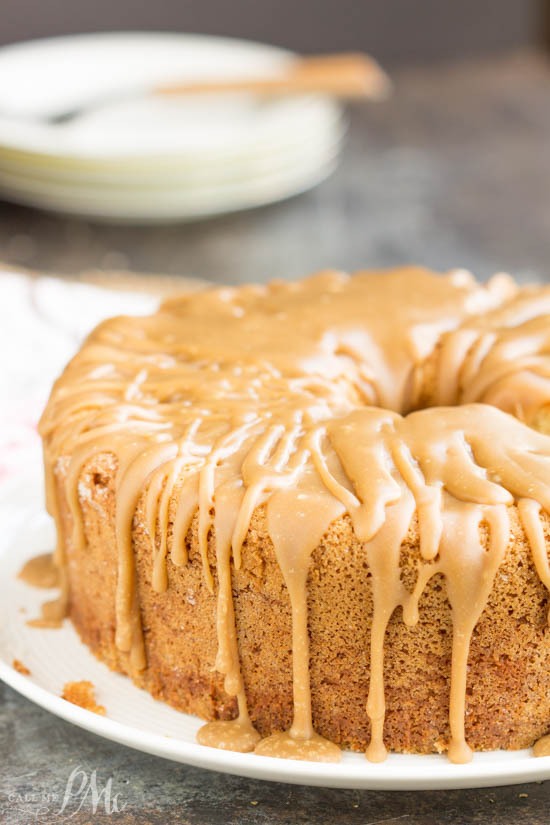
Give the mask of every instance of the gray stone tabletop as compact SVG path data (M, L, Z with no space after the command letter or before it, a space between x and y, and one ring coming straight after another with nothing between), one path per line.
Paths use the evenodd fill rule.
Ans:
M550 67L542 57L525 54L485 62L397 72L395 96L385 104L352 110L347 148L341 166L331 179L310 193L264 209L189 225L147 228L111 227L51 216L0 202L0 261L70 275L85 269L130 270L194 276L232 283L277 277L294 277L321 267L353 268L415 262L441 269L464 265L483 277L503 268L523 278L547 278L550 271ZM477 790L397 793L319 789L261 782L208 772L164 761L100 739L54 717L0 684L0 821L14 825L58 823L149 823L310 825L357 824L452 825L537 825L550 822L550 783ZM105 794L94 812L90 793L83 801L73 796L61 812L68 781L73 774L73 789L91 781L95 770L98 791L109 787L112 813L105 813Z
M108 823L132 825L349 825L545 825L550 821L550 782L464 791L390 792L324 789L265 782L210 772L173 763L114 744L62 721L20 697L0 682L0 741L2 749L0 779L0 822L10 825L54 825L59 822L92 825ZM111 815L105 812L105 793L93 813L93 797L90 787L94 770L98 793L109 787ZM71 794L63 811L63 804L68 785Z

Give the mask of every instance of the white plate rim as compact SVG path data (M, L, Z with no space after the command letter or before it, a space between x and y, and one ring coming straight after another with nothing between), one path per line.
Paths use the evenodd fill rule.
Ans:
M159 207L151 210L152 200L145 191L143 198L135 200L134 208L130 209L125 204L116 209L116 200L104 200L88 201L71 197L63 200L57 196L53 197L46 192L28 191L23 192L19 186L11 188L4 182L0 182L0 193L11 200L27 206L71 216L78 216L100 222L107 222L145 224L157 222L181 222L228 214L269 205L300 195L321 183L333 173L338 159L329 157L321 163L314 164L311 168L304 166L299 173L289 177L259 178L247 186L218 187L209 199L203 197L200 204L197 198L194 203L167 197L175 193L164 191L158 201Z
M487 757L491 754L476 754L473 762L468 765L454 765L447 762L445 757L414 755L406 758L418 760L418 765L414 770L408 769L396 777L397 767L388 770L390 761L377 765L364 761L364 765L344 763L338 766L292 760L286 760L229 752L156 735L98 715L67 702L26 678L0 659L0 679L26 698L64 720L97 735L131 748L163 758L196 767L256 779L311 786L380 790L427 790L479 788L547 780L550 776L550 757L526 758L527 752L514 752L495 762L481 761L479 757ZM441 762L436 776L432 770L436 759ZM400 755L393 755L389 759L398 760ZM514 758L516 753L525 758Z
M48 170L32 169L23 165L19 168L5 164L0 150L0 182L13 181L15 185L24 187L35 185L64 193L79 191L100 197L120 193L162 192L173 190L215 189L235 185L243 186L255 185L258 180L268 177L285 176L300 172L303 167L322 166L328 159L333 160L340 155L344 139L344 128L339 133L310 147L296 147L289 151L253 163L245 160L239 165L235 163L222 176L218 174L219 170L207 167L199 168L172 168L172 174L157 175L153 173L122 177L84 178L79 175L64 175L48 174Z

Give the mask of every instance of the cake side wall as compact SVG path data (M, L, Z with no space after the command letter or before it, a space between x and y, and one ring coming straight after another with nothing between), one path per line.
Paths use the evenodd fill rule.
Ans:
M550 729L550 632L546 624L547 594L537 575L519 521L513 513L511 541L486 608L473 635L469 661L466 715L467 740L475 749L526 747ZM364 751L371 735L365 709L369 684L369 649L372 600L365 548L355 538L349 517L334 523L313 555L309 583L310 665L314 724L319 733L347 747ZM208 719L233 717L236 701L224 693L222 677L213 670L216 652L216 600L204 584L195 518L188 535L189 564L178 568L167 557L168 590L156 594L151 585L152 555L140 501L134 521L134 544L139 594L148 665L143 672L131 674L136 684L177 708ZM421 599L419 624L407 629L398 608L389 623L385 648L386 722L385 741L390 750L428 752L443 749L449 737L448 720L452 623L443 578L434 576ZM233 572L233 592L243 676L252 720L263 735L289 726L292 720L292 656L290 604L267 530L262 508L254 514L243 552L243 569ZM67 550L71 588L70 616L84 642L112 668L129 674L128 657L115 648L115 598L117 561L114 529L116 464L109 454L90 461L82 473L79 492L87 541L86 551L76 553L68 540ZM417 530L414 522L402 550L403 578L409 588L414 584L419 556ZM70 535L70 516L63 502L66 535ZM214 545L211 537L209 551L211 567L215 574Z

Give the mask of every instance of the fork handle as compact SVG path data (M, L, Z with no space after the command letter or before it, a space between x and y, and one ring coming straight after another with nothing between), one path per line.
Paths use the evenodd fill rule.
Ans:
M287 66L270 75L263 77L222 80L164 84L153 89L154 94L163 95L183 95L213 93L247 92L262 96L288 96L312 93L324 94L344 99L384 99L389 93L391 86L389 78L376 62L366 54L358 53L348 53L331 55L311 56L293 60Z

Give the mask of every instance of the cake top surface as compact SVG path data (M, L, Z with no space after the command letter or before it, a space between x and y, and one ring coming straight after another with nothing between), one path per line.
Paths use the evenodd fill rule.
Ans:
M516 289L504 275L491 280L486 288L477 284L469 273L458 270L441 277L419 267L407 267L395 270L357 273L353 276L329 270L297 282L273 282L268 285L211 289L170 299L151 317L136 319L123 318L110 320L90 336L85 352L96 342L123 348L128 356L150 354L174 359L173 368L189 363L198 368L216 369L237 388L237 367L287 378L319 376L330 380L344 378L365 396L362 401L402 411L410 399L406 398L411 371L430 354L442 333L455 328L470 316L498 306ZM204 382L215 384L204 372ZM168 359L163 364L169 373Z

